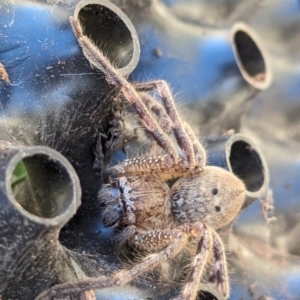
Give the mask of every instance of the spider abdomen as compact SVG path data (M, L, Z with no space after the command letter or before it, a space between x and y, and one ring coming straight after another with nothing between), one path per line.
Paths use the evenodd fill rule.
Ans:
M104 226L110 227L118 225L121 229L131 225L135 226L137 234L144 232L147 230L152 230L171 227L174 223L174 218L171 209L170 194L170 190L167 184L158 175L152 174L141 176L135 176L121 177L112 184L104 185L100 191L98 198L100 202L100 206L103 213Z

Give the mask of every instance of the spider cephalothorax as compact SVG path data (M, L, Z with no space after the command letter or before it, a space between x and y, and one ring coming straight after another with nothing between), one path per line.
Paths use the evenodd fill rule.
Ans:
M173 258L191 242L196 245L191 265L191 272L188 280L178 299L191 300L196 299L207 261L212 261L214 265L213 270L217 288L224 297L228 297L230 293L226 259L223 243L215 230L225 226L237 216L244 201L246 189L242 181L231 173L219 167L207 166L205 149L196 137L189 124L183 121L179 115L171 92L167 83L161 80L133 85L121 76L101 52L83 34L77 18L71 18L71 23L80 45L93 65L104 73L109 83L118 86L123 97L136 111L139 121L151 136L159 149L156 154L127 160L106 170L106 177L112 177L114 182L103 185L99 193L99 207L102 211L105 225L118 227L115 239L119 242L127 242L138 249L146 250L152 253L130 269L117 272L110 278L95 279L78 283L76 292L91 289L125 284L164 261ZM63 284L52 288L52 295L64 289L64 295L73 291L69 286ZM158 92L161 103L152 98L147 92ZM166 181L175 178L179 178L170 189ZM72 287L77 285L73 282Z

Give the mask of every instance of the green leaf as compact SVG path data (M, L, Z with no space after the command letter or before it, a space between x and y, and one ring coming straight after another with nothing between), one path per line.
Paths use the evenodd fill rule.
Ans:
M23 161L20 161L17 165L14 171L13 172L12 182L11 184L13 189L16 185L17 185L23 182L26 178L28 174L27 171L25 164L24 165Z

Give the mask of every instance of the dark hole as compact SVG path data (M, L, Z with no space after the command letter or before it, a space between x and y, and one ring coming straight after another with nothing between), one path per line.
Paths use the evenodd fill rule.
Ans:
M218 190L219 189L215 188L214 189L213 188L211 192L212 194L213 195L217 195L218 194Z
M263 166L260 158L257 152L247 143L243 141L238 141L233 143L231 147L230 158L230 162L233 173L237 175L238 177L242 179L245 184L248 191L253 192L259 190L262 186L264 182L264 175Z
M30 213L39 217L52 218L60 215L65 212L71 203L73 198L73 194L72 183L68 173L64 166L45 155L41 154L37 154L32 156L24 158L16 167L23 165L26 174L23 179L16 182L12 182L12 187L15 198L22 207Z
M81 9L78 15L81 24L83 28L83 33L93 41L102 51L108 58L113 65L119 68L123 68L129 64L132 58L134 49L132 36L126 25L119 17L119 16L108 8L97 4L89 4Z
M219 206L215 206L215 210L216 212L220 212L221 211L221 207Z
M248 34L243 31L238 31L235 33L234 40L235 46L241 62L245 70L250 77L254 77L259 74L265 74L266 70L264 59L259 49L256 44Z
M217 296L217 292L216 294L211 291L203 291L203 290L199 293L199 297L198 295L197 300L225 300L222 296L222 298Z

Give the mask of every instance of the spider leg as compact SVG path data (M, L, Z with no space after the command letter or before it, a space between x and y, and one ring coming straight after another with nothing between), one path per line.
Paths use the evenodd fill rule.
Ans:
M170 244L161 251L157 253L149 255L140 263L128 270L122 270L116 273L110 278L105 277L97 278L91 278L59 284L54 286L40 294L35 300L42 300L56 298L61 298L75 294L81 293L87 290L100 289L116 285L123 285L131 281L136 277L153 268L161 262L174 256L185 246L188 241L188 237L183 230L175 228L174 229L154 230L146 232L143 234L139 234L133 237L132 243L137 244L146 245L150 244L154 247Z
M65 297L74 294L78 294L87 290L100 289L116 285L124 285L140 275L152 269L163 261L173 258L185 247L191 237L199 237L198 251L193 263L193 270L191 280L186 286L182 293L180 299L187 300L192 300L196 299L197 293L209 252L212 247L212 243L211 232L204 222L196 222L191 224L184 224L171 229L153 230L143 233L134 235L131 240L131 243L138 247L150 250L165 247L157 253L151 254L147 256L138 264L128 270L122 270L116 273L110 278L103 277L99 278L90 278L73 282L59 284L52 287L38 296L35 300Z
M154 81L142 83L135 84L135 88L139 91L143 91L144 92L148 91L157 90L164 104L165 108L173 123L173 130L175 134L177 140L180 147L183 151L186 156L187 160L189 163L190 168L194 168L196 165L195 155L194 153L193 144L189 136L185 130L185 128L177 110L174 99L169 86L166 81L160 80L156 80L158 81Z
M192 300L196 299L199 291L199 288L208 259L213 246L213 241L211 229L203 223L201 228L196 222L194 230L198 232L197 236L201 236L200 237L197 248L197 252L193 260L191 267L192 271L189 282L186 284L177 300Z
M172 127L174 127L172 121L168 115L167 115L164 107L152 97L146 93L141 93L142 99L150 111L152 111L155 115L160 121L160 125L165 132L170 135L172 132ZM204 167L206 164L206 152L204 148L188 123L183 121L183 125L186 132L189 138L192 143L197 166ZM147 83L143 84L136 84L137 89L146 89L147 85L152 83ZM174 107L176 107L173 100Z
M171 161L171 165L178 164L179 160L179 155L175 146L172 140L162 129L156 120L152 115L133 86L121 75L118 72L100 50L85 36L83 34L81 26L79 22L75 17L71 17L70 20L74 32L78 40L79 45L81 46L86 57L89 59L90 63L102 71L105 75L107 80L111 83L119 87L126 100L134 107L141 120L141 121L144 126L153 136L156 141L168 154L168 165Z
M160 177L164 180L166 180L190 173L191 170L189 166L185 164L185 160L181 160L179 165L172 167L165 166L160 163L160 157L152 156L148 157L141 157L133 159L126 160L126 172L136 174L140 172L143 173L145 169L144 165L145 161L148 165L152 160L152 165L150 166L150 170L160 170ZM158 102L152 97L145 92L141 92L140 94L143 101L149 110L154 114L157 119L159 119L161 128L169 135L171 135L173 131L173 122L167 114L165 109L163 105ZM203 168L206 164L206 153L204 148L196 136L191 128L188 123L184 122L183 123L184 128L192 143L194 153L196 161L196 166ZM149 152L150 153L154 153L158 151L158 147L157 144L153 144ZM138 88L140 88L140 84L137 84Z
M187 122L184 122L184 126L186 131L190 138L193 144L194 151L197 165L203 168L206 164L207 159L206 152L203 146L198 139L190 126Z
M155 116L159 121L160 126L164 131L167 135L172 135L173 131L172 127L174 127L170 118L167 114L165 109L163 105L157 101L147 93L140 93L141 97L143 101L147 107Z
M213 247L215 263L215 271L217 282L217 287L218 289L225 298L228 298L229 296L230 289L228 279L228 272L226 260L225 251L223 243L221 239L217 233L214 229L210 229L212 230L213 242Z
M147 93L140 92L142 93L139 93L143 101L147 107L150 112L154 115L157 120L159 120L159 124L160 126L167 135L171 136L173 135L172 122L170 118L167 114L163 105ZM152 156L156 156L161 153L162 156L163 154L162 149L154 140L150 148L147 152L147 156L151 157Z
M150 251L159 249L164 248L156 253L150 254L144 258L141 262L138 263L129 270L122 270L116 273L113 277L116 285L124 285L131 281L135 278L154 268L162 262L174 257L185 247L188 241L188 236L181 227L171 229L153 230L138 234L137 234L131 238L133 239L129 242L138 248Z
M77 281L64 283L55 285L39 294L34 300L41 300L64 299L68 299L65 297L72 295L79 295L80 298L82 292L89 290L96 289L93 287L97 286L97 288L104 288L110 286L111 279L104 276L103 277L95 278L88 278Z

